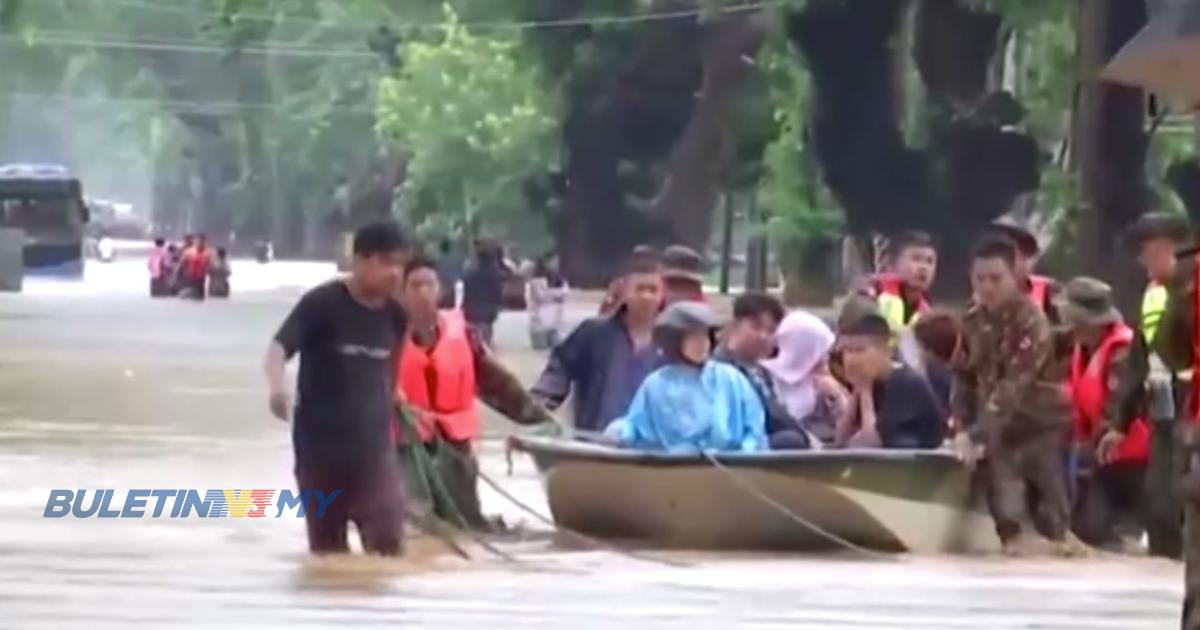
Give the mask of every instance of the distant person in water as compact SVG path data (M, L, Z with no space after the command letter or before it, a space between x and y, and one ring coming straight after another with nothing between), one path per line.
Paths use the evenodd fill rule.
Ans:
M148 268L150 279L150 297L163 297L169 294L167 272L169 268L168 258L169 254L165 239L161 237L156 237L148 258Z
M500 246L488 241L482 241L477 244L475 258L464 274L463 285L462 311L466 319L479 333L484 342L491 346L493 336L493 327L498 318L502 307L504 286L506 275Z
M402 553L404 516L402 477L393 437L396 351L400 347L407 328L404 310L395 299L411 247L405 234L393 223L376 223L358 229L353 240L353 257L350 275L315 287L301 298L269 344L265 364L271 414L285 421L293 416L293 443L297 486L311 498L305 512L309 548L312 553L347 553L349 523L355 523L365 553L396 555ZM285 363L297 353L301 356L295 408L285 386ZM323 515L317 517L316 491L327 497L338 491Z
M212 260L208 270L208 292L210 297L217 298L228 298L230 294L230 284L231 268L228 260L227 251L224 247L218 247L215 251L216 255Z
M734 366L722 361L712 360L711 354L718 325L713 310L702 302L682 301L668 307L657 319L654 330L655 343L663 354L664 365L648 376L638 390L627 412L609 425L604 434L622 447L669 452L729 451L752 452L768 450L764 410L760 397L748 379Z
M539 259L535 264L528 285L528 307L531 345L536 350L544 350L556 346L562 330L566 300L569 292L569 287L559 267L558 257L551 252Z

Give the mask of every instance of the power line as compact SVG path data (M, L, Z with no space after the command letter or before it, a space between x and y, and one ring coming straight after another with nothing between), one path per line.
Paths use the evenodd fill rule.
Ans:
M0 34L0 41L42 45L104 49L165 51L215 54L229 54L233 53L318 58L378 58L377 54L367 51L355 51L347 49L292 48L284 47L256 46L236 47L200 44L144 42L129 40L109 40L60 37L56 36L36 37L30 40L18 35Z
M286 21L310 23L328 28L363 29L373 29L385 24L395 28L421 30L444 30L450 26L447 22L398 22L385 19L378 23L340 22L311 17L247 13L227 13L197 11L176 7L167 7L131 0L77 0L89 2L105 3L139 9L202 17L234 17L241 19L264 21ZM515 30L596 25L628 24L669 20L706 15L710 10L703 8L637 14L604 16L585 16L552 20L458 22L458 25L470 29ZM787 5L789 0L760 0L752 3L714 8L711 12L723 16L754 12Z
M38 29L30 34L19 36L35 43L41 38L62 38L122 44L191 45L220 48L229 51L241 49L214 39L171 37L149 37L135 36L123 38L114 38L105 33L98 33L94 31L81 31ZM361 49L364 45L363 40L320 44L307 44L273 40L253 41L253 47L304 52L330 53L353 52L364 52L353 48L336 47L339 43Z
M241 110L265 110L281 114L288 108L282 103L241 102L233 101L199 101L145 98L129 98L97 96L42 94L23 92L8 92L0 94L0 98L19 100L63 102L73 104L105 104L160 107L177 111L192 111L196 113L234 113ZM331 111L337 113L359 115L374 115L374 110L332 106Z

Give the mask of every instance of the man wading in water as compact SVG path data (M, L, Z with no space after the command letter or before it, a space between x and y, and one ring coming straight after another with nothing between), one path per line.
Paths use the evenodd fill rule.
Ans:
M360 228L354 237L352 270L348 277L323 284L306 293L288 316L268 347L265 365L272 414L285 421L293 410L284 382L286 361L298 352L301 356L293 428L296 480L301 491L308 493L305 514L309 547L312 553L348 553L347 523L355 523L365 552L396 556L401 553L404 515L402 476L395 454L392 436L395 351L404 337L406 322L402 308L391 298L399 285L410 248L407 238L395 224L379 223ZM340 491L319 519L313 492L319 490L326 496Z

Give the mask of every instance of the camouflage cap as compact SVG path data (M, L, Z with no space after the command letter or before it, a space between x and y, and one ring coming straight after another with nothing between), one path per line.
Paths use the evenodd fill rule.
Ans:
M1120 322L1121 316L1113 303L1111 287L1102 281L1089 277L1077 277L1068 282L1064 291L1063 302L1059 308L1064 319L1071 325L1100 326Z

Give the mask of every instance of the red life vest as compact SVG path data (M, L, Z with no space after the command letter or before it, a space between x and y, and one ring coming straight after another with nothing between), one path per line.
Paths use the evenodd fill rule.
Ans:
M1045 311L1049 304L1049 291L1053 281L1051 278L1038 275L1032 275L1029 277L1030 287L1028 294L1031 300L1041 309Z
M1192 335L1193 375L1200 375L1200 255L1196 255L1193 277L1194 292L1193 315L1194 321ZM1192 386L1189 393L1188 406L1189 418L1194 423L1200 424L1200 387Z
M929 311L931 307L926 297L923 293L919 295L915 306L910 304L906 301L903 280L897 275L883 272L872 277L872 289L875 293L874 297L878 300L881 296L889 296L903 304L910 314L907 322L888 322L894 324L900 324L907 326L920 314Z
M1073 437L1078 442L1088 442L1092 440L1098 422L1102 421L1105 403L1109 393L1107 380L1110 361L1114 351L1129 346L1133 340L1133 330L1123 324L1117 324L1112 326L1089 359L1085 361L1081 345L1076 344L1071 362L1070 387L1074 411ZM1113 455L1113 462L1143 463L1149 459L1150 429L1143 418L1138 418L1130 425L1125 438L1117 447Z
M475 404L476 392L476 380L474 356L467 334L466 322L460 311L441 311L438 315L438 339L431 349L422 348L413 342L411 334L407 335L398 361L397 382L408 402L419 409L433 413L437 427L428 427L417 421L417 427L422 443L433 439L435 430L448 440L455 441L472 440L481 434L481 420Z

